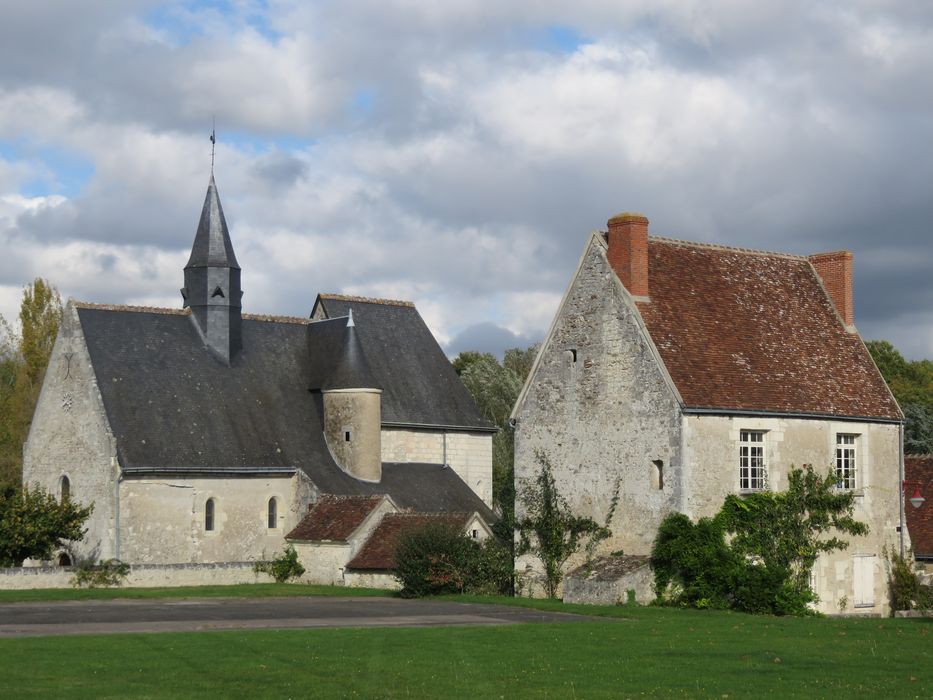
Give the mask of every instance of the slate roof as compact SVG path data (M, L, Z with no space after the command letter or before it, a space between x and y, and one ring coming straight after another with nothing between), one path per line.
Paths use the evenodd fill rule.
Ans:
M315 304L315 309L322 308L328 318L346 317L352 307L358 335L365 357L382 390L382 419L384 424L418 424L430 426L445 426L494 431L495 427L483 417L413 304L405 302L321 294Z
M914 556L920 558L933 559L933 455L905 455L905 480L919 482L921 493L927 501L919 508L914 508L909 502L909 498L913 495L915 488L914 484L907 485L906 490L905 514L908 531L912 545Z
M329 494L323 494L295 528L286 536L286 540L317 541L346 541L349 537L377 507L383 500L381 496L340 496Z
M686 407L702 409L743 410L893 420L902 420L902 414L858 335L846 331L808 259L801 257L649 237L649 302L636 303L654 343Z
M239 269L235 255L214 179L213 173L210 180L191 254L186 268L217 266Z
M376 380L364 353L351 315L349 319L340 319L344 324L343 336L333 368L327 375L322 384L322 389L356 389L363 388L376 389L380 388L378 380Z
M474 513L390 513L386 514L356 556L348 562L346 569L363 570L390 570L395 568L395 553L400 539L403 534L432 522L442 522L459 529L465 526Z
M321 354L329 342L345 331L346 319L312 323L305 319L242 317L243 349L228 367L216 361L203 344L188 311L109 307L75 304L109 422L117 443L118 460L126 475L156 473L200 473L230 476L303 470L322 493L356 495L388 494L400 508L427 510L489 510L452 469L433 464L384 464L382 481L374 484L353 479L335 464L323 439L322 395L311 390L313 373L319 374L334 362L334 353ZM397 392L392 407L396 420L419 420L423 409L418 397ZM458 403L448 404L443 386L431 402L453 420L460 416ZM395 375L388 381L377 375L384 386L396 381Z

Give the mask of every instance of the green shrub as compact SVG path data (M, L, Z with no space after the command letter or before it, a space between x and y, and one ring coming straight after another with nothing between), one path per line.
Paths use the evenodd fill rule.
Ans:
M478 546L473 546L470 552L468 564L468 574L465 587L466 592L479 594L498 595L512 595L513 589L514 563L512 549L495 537L487 539Z
M920 580L911 560L892 551L889 560L888 568L889 588L892 611L903 610L928 610L933 608L933 587L921 584Z
M403 585L402 596L417 597L446 593L462 593L469 575L471 550L476 545L457 528L443 521L436 521L411 530L401 535L396 549L395 576Z
M838 479L832 471L823 477L807 467L799 469L791 467L788 490L781 493L761 492L741 497L728 495L715 518L704 518L694 524L684 514L672 513L661 524L652 552L652 565L658 602L664 604L708 608L726 608L751 613L811 615L809 605L818 599L809 586L810 572L820 553L844 549L848 545L838 534L866 534L868 527L852 517L854 494L836 489Z
M411 530L402 535L397 546L395 575L402 585L402 596L415 597L448 593L509 594L512 590L513 563L511 549L493 537L479 543L466 536L460 529L439 520Z
M121 585L129 574L130 569L129 565L117 559L109 559L97 564L85 563L80 565L71 580L72 586L76 588L84 587L89 588L112 587Z
M275 557L270 561L256 562L253 568L255 573L265 573L271 575L277 583L284 583L290 579L299 577L305 573L305 569L300 562L296 551L290 543L281 555Z

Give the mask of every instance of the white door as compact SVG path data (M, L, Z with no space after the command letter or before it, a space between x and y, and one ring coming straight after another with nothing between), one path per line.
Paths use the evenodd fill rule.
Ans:
M874 574L876 558L874 555L854 555L853 560L854 598L854 607L858 608L865 607L874 607Z

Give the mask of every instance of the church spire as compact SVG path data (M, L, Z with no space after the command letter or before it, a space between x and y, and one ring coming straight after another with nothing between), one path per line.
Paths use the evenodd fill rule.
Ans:
M241 271L236 259L214 179L212 173L189 260L184 270L185 287L181 290L185 307L191 307L193 318L207 346L225 363L229 364L242 346L241 335L241 296L240 279Z

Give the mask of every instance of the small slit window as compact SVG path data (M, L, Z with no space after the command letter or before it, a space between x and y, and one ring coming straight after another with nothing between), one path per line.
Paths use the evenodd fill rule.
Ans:
M473 529L471 535L473 540L474 539L478 539L478 531L477 529Z
M210 498L206 501L205 508L205 531L214 531L215 527L215 499Z
M344 438L345 442L351 442L352 437L351 432L350 430L344 430Z
M60 488L61 492L61 501L64 502L69 500L71 494L70 479L66 476L62 476Z
M663 471L664 465L663 460L653 460L652 463L651 475L652 487L657 490L663 490L664 485L663 478Z
M217 297L225 298L225 295L221 287L218 285L213 291L211 295L212 298Z
M275 497L271 497L268 502L267 513L267 527L270 529L275 529L278 523L277 512L277 501Z

